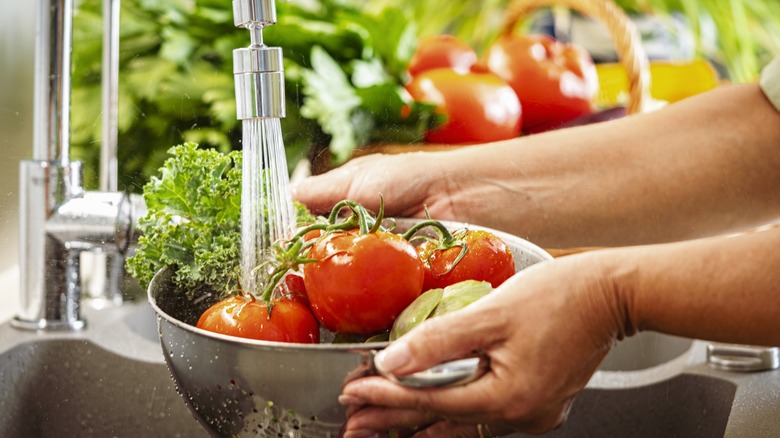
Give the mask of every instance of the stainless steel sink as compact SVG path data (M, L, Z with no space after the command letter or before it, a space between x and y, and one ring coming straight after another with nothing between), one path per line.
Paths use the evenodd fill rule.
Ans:
M576 399L567 422L560 428L546 435L555 438L615 437L650 438L691 437L722 437L725 433L737 388L737 384L717 378L686 374L653 384L629 389L586 389Z
M151 436L180 437L205 437L209 436L189 411L175 388L169 372L164 363L156 332L156 321L146 302L96 311L85 306L90 325L81 333L37 333L13 329L8 322L0 326L0 436L10 438L79 436L84 437L128 437Z
M156 318L146 302L103 310L84 309L90 325L81 333L36 333L16 330L6 323L0 326L0 437L123 436L207 437L207 433L191 414L183 398L177 392L164 361L157 333ZM553 437L780 437L780 372L732 373L715 370L705 363L705 343L644 332L618 344L576 400L567 423L548 435Z
M653 332L643 332L621 341L612 349L599 366L599 370L610 371L636 371L656 367L687 356L693 347L694 340L671 336Z
M62 339L25 342L0 355L0 386L5 394L0 401L0 437L105 436L145 436L194 437L206 435L177 394L165 365L135 360L112 353L88 340Z

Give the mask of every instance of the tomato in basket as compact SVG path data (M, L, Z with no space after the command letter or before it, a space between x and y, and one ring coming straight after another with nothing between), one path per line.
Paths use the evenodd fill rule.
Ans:
M442 34L444 35L433 35L424 37L420 40L408 66L408 71L410 75L415 76L425 71L440 68L450 68L460 73L465 73L471 70L472 66L476 63L478 58L476 52L467 43L452 35Z
M456 144L498 141L515 137L520 133L522 110L519 99L507 82L491 72L482 73L472 72L462 74L448 68L442 68L421 72L406 87L413 99L435 104L438 111L446 116L446 121L440 126L426 133L426 142L435 143Z
M480 64L508 82L519 98L523 109L523 132L538 132L556 128L573 119L591 113L599 85L597 73L592 59L585 49L574 44L564 44L546 35L516 35L512 34L503 36L490 46L481 59Z

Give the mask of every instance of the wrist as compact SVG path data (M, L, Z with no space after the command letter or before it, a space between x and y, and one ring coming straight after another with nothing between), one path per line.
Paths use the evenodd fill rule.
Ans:
M604 254L605 258L604 266L605 276L609 282L609 287L605 289L611 296L610 301L615 317L614 321L618 339L622 339L636 334L645 328L642 319L641 310L636 304L639 276L638 264L633 263L634 258L630 254L631 250L626 248L611 250Z
M617 340L632 336L642 330L641 316L636 305L637 282L639 277L637 266L632 262L633 258L629 255L630 249L612 249L595 252L591 254L596 261L597 275L601 283L600 287L593 289L600 295L599 299L603 301L609 326Z

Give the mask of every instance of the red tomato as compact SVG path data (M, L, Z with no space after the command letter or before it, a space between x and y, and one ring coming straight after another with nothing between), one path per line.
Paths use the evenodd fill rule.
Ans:
M298 302L283 298L274 302L269 318L268 309L268 303L257 301L252 297L238 295L229 297L215 304L205 311L198 320L197 327L206 330L227 335L260 340L283 342L304 343L319 343L319 326L311 311L304 305Z
M406 87L414 100L429 102L437 105L437 110L447 116L447 122L426 134L426 141L433 143L447 143L451 144L498 141L515 137L519 134L521 125L521 106L517 96L510 86L502 79L491 73L471 73L460 74L451 69L437 69L424 72L414 78Z
M423 265L416 252L414 246L400 236L386 232L379 231L366 234L359 234L355 232L338 232L328 235L313 245L307 257L319 261L303 265L304 281L313 312L322 325L334 332L342 334L367 335L390 329L397 316L422 292L423 280Z
M481 230L471 230L453 235L467 244L467 251L464 257L454 265L455 261L462 250L462 246L455 246L445 250L435 249L436 244L427 240L418 247L418 252L425 266L425 275L424 290L445 287L466 280L488 281L494 287L498 286L515 273L515 266L513 257L510 249L500 238L489 232Z
M476 52L466 43L456 37L449 35L433 35L433 36L422 37L410 61L408 69L410 75L414 76L424 71L440 68L450 68L460 73L464 73L468 72L478 59Z
M283 291L284 297L303 304L308 308L310 305L307 295L304 280L302 276L294 273L288 273L284 278L284 287Z
M598 90L598 79L596 70L590 55L579 46L561 43L546 35L508 35L500 38L487 50L482 61L488 69L508 82L517 94L523 108L523 129L527 132L538 132L558 127L564 123L577 117L591 113L593 109L592 103Z

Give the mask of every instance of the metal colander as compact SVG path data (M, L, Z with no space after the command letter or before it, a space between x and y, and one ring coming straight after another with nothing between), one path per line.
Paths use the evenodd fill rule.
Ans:
M214 300L190 301L173 288L169 271L161 270L151 282L148 291L149 299L158 317L158 328L165 358L178 390L197 419L215 436L320 437L338 436L345 418L345 409L336 401L344 383L355 378L375 373L372 361L374 352L385 347L386 343L330 344L296 344L259 341L226 336L199 329L194 326L199 316ZM494 230L489 230L504 240L511 249L518 271L536 263L552 258L545 251L521 238ZM482 229L486 228L453 222L443 222L451 231L459 228ZM398 220L397 230L404 231L419 221Z

